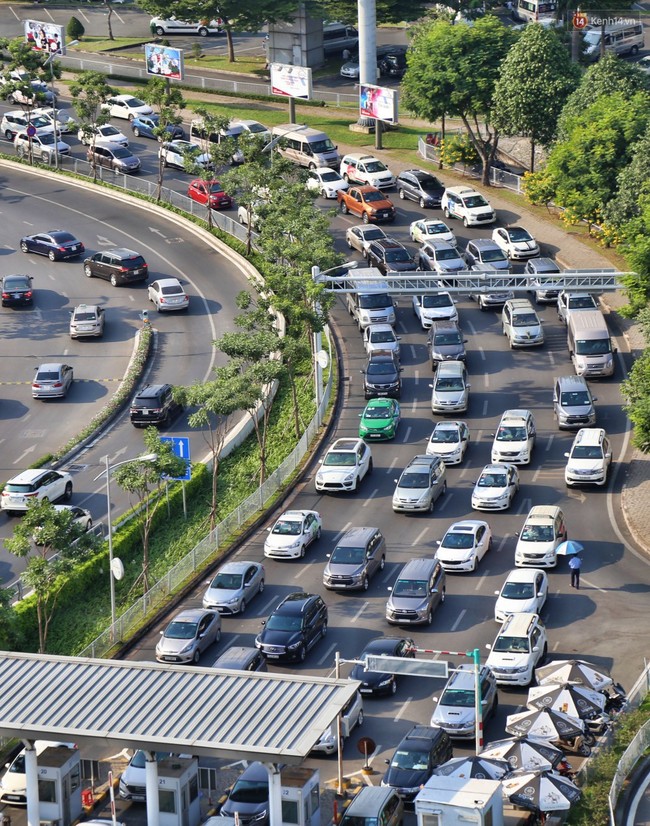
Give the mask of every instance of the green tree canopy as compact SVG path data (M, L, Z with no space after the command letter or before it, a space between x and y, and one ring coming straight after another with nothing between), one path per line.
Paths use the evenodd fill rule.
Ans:
M418 20L425 12L425 4L419 0L376 0L376 15L378 23L397 23ZM358 7L357 0L324 0L313 5L314 14L321 13L324 19L332 21L340 21L356 25L358 18Z
M620 173L617 182L618 186L616 194L605 207L604 213L607 223L619 228L629 221L641 215L641 205L640 200L642 195L650 195L650 122L645 133L631 148L631 161Z

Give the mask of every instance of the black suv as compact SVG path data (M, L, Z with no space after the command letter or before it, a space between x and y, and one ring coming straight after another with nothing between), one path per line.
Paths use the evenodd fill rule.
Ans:
M148 266L141 254L124 248L119 248L96 253L84 261L84 272L87 277L98 277L109 281L114 286L139 281L148 281Z
M415 726L403 739L397 747L391 759L386 761L389 766L382 780L382 786L389 786L395 789L403 799L412 800L431 776L435 768L453 757L453 753L451 741L447 733L440 727Z
M375 351L369 356L365 370L360 371L364 374L364 394L366 399L377 397L388 396L399 399L401 395L401 368L398 360L392 351Z
M137 393L131 404L130 411L130 421L136 427L145 427L151 425L168 425L175 414L183 409L173 398L171 385L167 384L160 385L147 385Z
M421 208L440 208L442 195L445 187L437 178L424 170L412 169L401 172L396 179L396 187L401 200L410 199L418 202Z
M371 241L368 247L366 255L368 266L373 266L379 269L384 275L390 271L414 271L416 267L414 258L408 250L399 242L392 238L386 238Z
M407 66L406 54L407 50L407 46L391 46L387 47L379 47L377 50L377 62L379 71L382 76L387 75L397 77L402 77L405 73Z
M304 661L307 653L320 639L325 637L327 631L328 615L327 607L319 595L296 592L287 596L277 607L264 624L264 628L255 640L255 644L268 660L295 660Z

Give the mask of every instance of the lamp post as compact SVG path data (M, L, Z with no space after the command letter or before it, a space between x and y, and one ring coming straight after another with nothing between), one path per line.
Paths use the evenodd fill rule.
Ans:
M109 551L109 573L110 589L111 611L111 636L113 635L116 618L115 589L113 569L113 564L114 560L113 553L112 525L111 508L110 479L111 472L118 467L127 464L135 462L155 462L158 457L156 453L151 453L135 457L131 459L124 460L111 465L108 454L104 456L105 469L92 480L96 481L104 475L106 476L107 516L108 543Z

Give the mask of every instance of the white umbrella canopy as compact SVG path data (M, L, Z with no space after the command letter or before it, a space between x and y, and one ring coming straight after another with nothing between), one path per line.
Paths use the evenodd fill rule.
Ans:
M481 753L480 757L507 761L512 770L549 770L556 767L564 757L564 751L542 739L525 736L508 738L488 743L486 747Z
M520 736L527 735L543 739L552 742L571 740L584 733L583 723L578 719L562 712L548 709L539 710L535 709L507 716L505 731L511 734Z
M569 683L582 686L595 691L601 691L614 684L611 676L590 663L582 660L573 659L553 662L536 669L535 674L538 685L544 685L548 683Z
M545 812L567 810L580 799L581 793L580 789L568 779L554 773L542 772L523 772L517 772L502 780L503 797L508 799L514 804L530 810Z
M565 713L575 718L586 719L600 715L604 710L606 698L603 693L590 690L581 686L570 684L554 684L550 683L530 688L527 701L528 709L542 709L547 708Z
M510 765L506 760L489 758L482 755L465 757L453 758L435 768L433 774L441 776L448 776L464 778L489 779L497 780L502 778L512 770Z

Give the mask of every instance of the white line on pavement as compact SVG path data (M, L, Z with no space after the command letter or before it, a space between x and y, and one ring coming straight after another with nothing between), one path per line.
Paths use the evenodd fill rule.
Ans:
M462 609L457 619L453 625L451 629L452 632L456 631L460 624L463 618L466 613L466 609Z
M377 487L370 495L363 504L362 507L367 507L371 500L376 496L379 491Z

